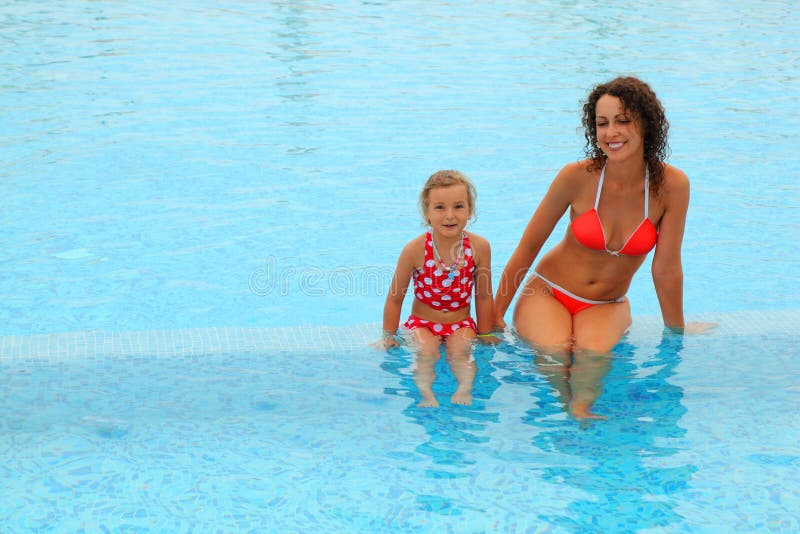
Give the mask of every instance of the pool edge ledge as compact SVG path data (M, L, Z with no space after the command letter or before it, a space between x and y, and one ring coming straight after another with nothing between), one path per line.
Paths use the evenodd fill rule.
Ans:
M92 330L61 333L0 337L0 361L19 359L42 359L47 360L110 357L149 356L178 357L247 352L292 351L335 351L364 349L380 338L381 326L377 323L345 326L309 326L258 328L216 327L145 331L121 331L115 332ZM743 311L723 313L706 313L690 315L687 320L717 323L712 335L738 336L792 334L800 331L800 309L770 311ZM636 316L626 338L632 341L661 337L663 324L659 316Z

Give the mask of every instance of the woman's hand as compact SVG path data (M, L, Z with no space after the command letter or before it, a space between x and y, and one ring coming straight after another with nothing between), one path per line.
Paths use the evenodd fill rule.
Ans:
M718 326L718 323L704 322L690 322L685 325L684 332L686 334L705 334L709 333Z
M687 322L683 328L668 327L669 330L675 333L687 335L700 335L709 333L718 326L718 323L704 322Z

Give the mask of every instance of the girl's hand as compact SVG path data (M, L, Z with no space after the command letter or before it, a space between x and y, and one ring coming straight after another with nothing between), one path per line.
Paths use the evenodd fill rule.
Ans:
M371 344L371 346L377 350L387 351L391 348L400 346L398 340L393 336L385 336L380 340Z

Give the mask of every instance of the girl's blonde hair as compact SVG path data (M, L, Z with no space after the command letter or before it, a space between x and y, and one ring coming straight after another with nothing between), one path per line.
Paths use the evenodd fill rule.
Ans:
M419 197L419 207L423 220L424 224L429 224L426 218L426 214L429 204L429 194L432 189L439 187L447 187L455 185L461 185L465 186L468 197L468 207L470 211L470 220L473 221L476 217L475 206L477 194L474 185L468 177L459 171L455 170L440 170L430 176L423 187Z

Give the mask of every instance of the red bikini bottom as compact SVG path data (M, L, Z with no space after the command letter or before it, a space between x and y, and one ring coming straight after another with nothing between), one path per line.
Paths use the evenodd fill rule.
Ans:
M540 279L548 285L555 299L559 301L567 310L573 316L582 311L597 305L624 302L626 297L621 297L617 299L600 301L587 299L574 294L548 280L534 271L534 275Z
M477 333L477 326L475 322L471 317L455 323L441 323L425 320L411 314L403 326L410 330L418 328L426 328L435 335L445 337L451 335L461 328L469 328Z

